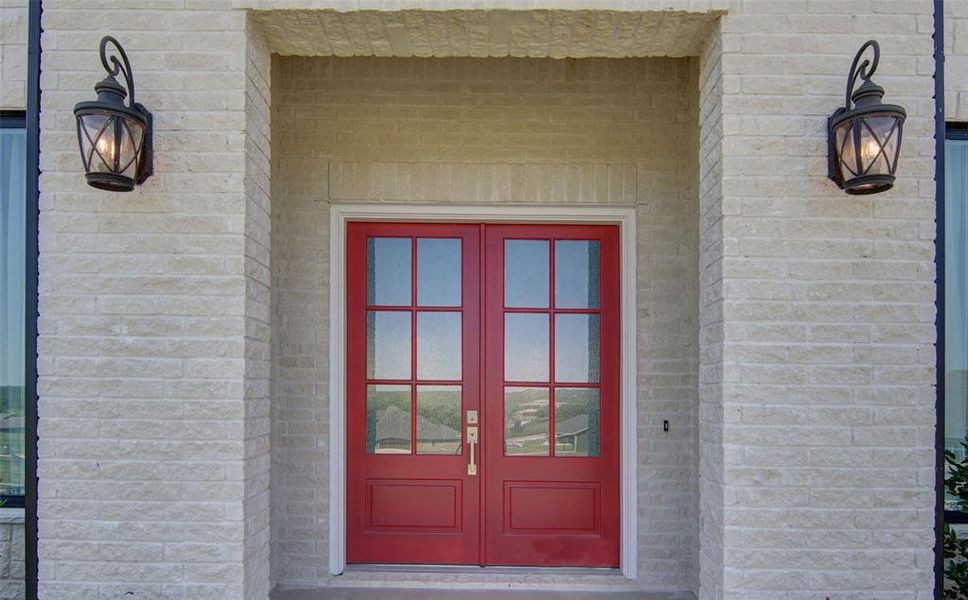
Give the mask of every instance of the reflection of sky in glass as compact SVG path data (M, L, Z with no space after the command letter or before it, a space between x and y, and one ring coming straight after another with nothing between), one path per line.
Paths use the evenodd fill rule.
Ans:
M368 311L367 316L367 377L377 379L410 379L410 323L411 313L402 311Z
M549 307L549 242L540 240L505 240L505 307Z
M22 386L24 381L24 334L25 312L24 297L25 275L25 174L26 142L25 129L0 129L0 386Z
M461 302L461 239L451 239L419 238L417 242L417 301L419 306L459 306Z
M555 306L559 308L597 308L599 303L599 241L559 240L555 244Z
M417 368L418 378L426 380L459 380L461 375L462 338L461 325L461 314L457 312L419 312L417 318Z
M411 240L404 238L368 238L367 243L367 300L370 305L391 305L398 306L411 304Z
M597 382L599 378L599 362L598 358L599 340L599 315L575 314L558 314L555 318L555 381L578 382Z
M547 381L549 376L549 318L547 314L527 314L507 313L505 317L505 381Z

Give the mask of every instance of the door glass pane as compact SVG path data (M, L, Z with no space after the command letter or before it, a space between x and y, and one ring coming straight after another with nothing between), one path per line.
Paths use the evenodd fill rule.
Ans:
M944 280L945 305L944 310L944 361L945 449L953 452L959 462L965 455L964 443L968 429L968 140L947 140L945 149ZM949 510L966 510L960 504L957 497L947 493L944 507Z
M599 390L591 388L555 388L555 456L583 456L594 457L599 456Z
M418 312L417 321L417 378L425 380L459 380L461 376L462 338L461 323L461 312Z
M410 385L367 385L367 454L410 454L411 434Z
M506 381L549 381L549 318L547 314L529 314L507 313L505 317L505 333L504 368Z
M368 238L367 243L367 301L369 305L396 306L411 305L411 240L406 238Z
M457 455L461 454L462 429L461 410L461 386L417 386L417 454L434 454Z
M459 306L461 302L461 239L451 239L421 238L417 240L417 301L419 306Z
M599 241L565 240L555 241L555 306L559 308L597 308L599 304Z
M599 381L599 316L595 314L556 314L555 319L555 380L561 382L586 382L591 383Z
M549 388L506 387L505 392L505 455L532 455L549 456Z
M366 372L369 379L409 379L411 372L411 313L402 311L368 311L366 336L367 358Z
M549 242L544 240L505 240L505 307L536 307L543 308L549 306Z

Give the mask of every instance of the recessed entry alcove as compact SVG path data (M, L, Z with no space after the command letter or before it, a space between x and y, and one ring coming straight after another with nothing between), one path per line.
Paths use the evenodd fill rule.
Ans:
M548 587L588 584L605 589L695 590L698 567L697 413L698 409L698 251L699 49L715 19L709 15L550 11L407 13L256 12L256 18L275 52L271 63L272 357L272 577L281 590L334 585L333 572L346 572L338 582L352 582L358 567L346 564L346 519L356 509L345 502L347 474L347 398L338 394L348 382L342 374L334 384L332 369L346 370L345 362L333 358L335 336L349 343L347 332L334 330L333 288L346 283L348 262L333 273L333 251L345 246L345 225L354 221L381 222L607 224L623 231L615 277L627 277L617 288L635 309L620 321L637 332L635 344L621 351L616 366L628 364L635 380L626 383L627 414L609 425L625 477L615 479L613 519L618 530L614 575L583 573L568 584L543 571L501 575L499 581ZM507 497L526 498L530 511L517 513L517 522L541 520L540 499L601 508L601 483L557 495L511 482ZM370 482L364 502L384 502L394 497L381 482ZM603 525L580 511L558 524L596 529ZM647 433L670 418L677 426L658 440ZM433 578L409 571L397 579L432 586ZM669 35L662 21L684 23L677 36ZM470 587L496 583L474 577ZM356 256L347 249L340 261Z

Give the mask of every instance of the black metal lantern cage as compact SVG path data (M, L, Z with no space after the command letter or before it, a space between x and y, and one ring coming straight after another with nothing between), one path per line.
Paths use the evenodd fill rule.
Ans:
M894 183L906 112L902 106L881 103L885 90L870 79L879 64L879 44L874 40L870 40L862 46L854 58L848 78L844 107L838 109L828 120L828 177L849 194L859 195L876 193L890 189ZM872 60L859 61L869 47L873 52ZM854 90L858 76L863 80L862 85Z
M134 80L126 53L114 37L104 36L100 43L101 63L109 75L95 85L97 100L77 103L74 109L77 125L77 135L88 184L96 188L113 191L130 191L143 182L152 174L152 115L144 106L136 102ZM119 56L110 56L110 65L107 51L110 42ZM118 74L123 75L127 89L117 81Z

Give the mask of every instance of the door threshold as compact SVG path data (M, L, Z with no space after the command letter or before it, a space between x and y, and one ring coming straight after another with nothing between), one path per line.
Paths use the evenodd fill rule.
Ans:
M487 574L535 574L558 575L611 575L621 577L621 572L619 568L591 567L552 567L530 566L466 565L412 564L357 563L346 565L344 572L427 573L439 573L443 572L452 573Z

